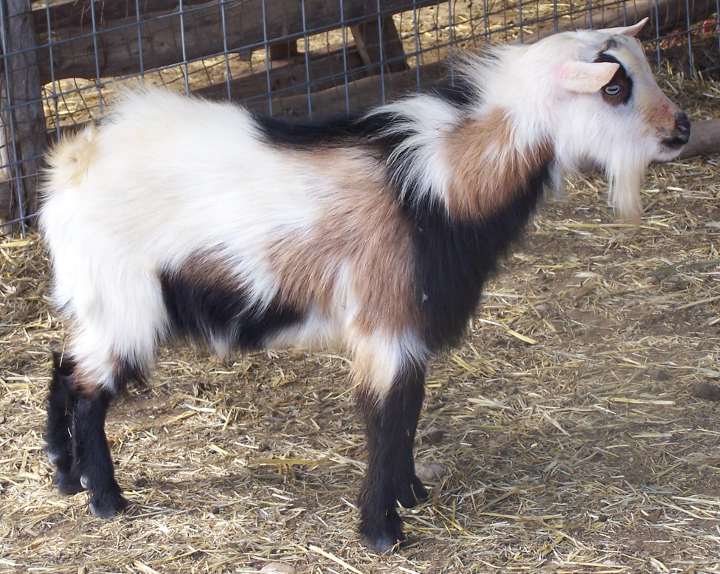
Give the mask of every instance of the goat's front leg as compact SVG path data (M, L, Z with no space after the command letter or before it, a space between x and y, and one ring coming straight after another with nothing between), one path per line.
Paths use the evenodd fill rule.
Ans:
M390 382L389 388L383 388L369 380L360 387L359 401L366 425L368 456L368 466L359 500L361 516L360 533L371 548L379 552L385 552L404 539L401 519L397 512L397 500L407 507L414 506L417 500L427 496L425 489L415 475L413 456L413 442L424 395L424 366L409 358L402 362Z

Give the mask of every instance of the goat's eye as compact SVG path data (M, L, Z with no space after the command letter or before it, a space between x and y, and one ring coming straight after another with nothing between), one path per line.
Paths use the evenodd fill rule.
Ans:
M619 95L622 89L620 85L616 84L612 84L605 86L603 89L606 94L610 96L615 96Z

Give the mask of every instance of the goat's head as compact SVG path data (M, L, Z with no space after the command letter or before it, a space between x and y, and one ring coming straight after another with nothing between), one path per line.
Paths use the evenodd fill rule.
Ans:
M644 19L633 26L600 30L586 30L556 34L527 47L499 48L479 84L484 105L497 105L509 108L516 137L521 145L539 136L548 138L554 146L556 160L562 172L571 171L591 161L605 170L610 184L610 202L621 216L636 220L641 212L640 191L646 169L651 162L668 160L677 156L689 139L690 123L687 116L662 93L655 80L640 43L635 37L648 20Z

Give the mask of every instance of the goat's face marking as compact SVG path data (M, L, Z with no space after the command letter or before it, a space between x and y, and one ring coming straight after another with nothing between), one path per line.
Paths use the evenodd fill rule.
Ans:
M604 168L610 183L610 202L622 216L636 221L641 213L640 190L646 169L652 161L666 161L677 156L689 138L690 124L686 116L658 87L639 41L634 38L642 26L642 21L633 27L594 31L588 30L559 34L548 38L527 49L526 69L543 64L554 66L555 78L549 80L548 106L552 125L547 128L555 145L557 160L561 167L572 171L587 160Z

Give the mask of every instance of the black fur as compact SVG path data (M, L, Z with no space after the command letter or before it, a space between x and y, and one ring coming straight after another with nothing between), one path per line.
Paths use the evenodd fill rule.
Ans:
M73 456L76 475L81 477L82 484L90 492L90 507L93 514L103 518L109 518L121 512L127 505L127 501L122 497L120 489L114 477L113 463L106 437L104 428L106 416L112 397L109 392L102 390L90 396L77 395L73 419Z
M526 189L517 191L511 203L492 216L476 221L450 220L444 207L418 197L419 192L410 181L408 197L401 210L413 229L416 299L423 325L423 340L433 350L457 343L477 305L484 285L511 242L517 238L534 209L550 176L546 165L531 177ZM361 395L360 402L367 429L368 467L359 498L362 535L374 549L385 552L404 539L397 503L409 508L428 496L415 472L413 444L424 397L425 367L408 360L382 401L378 402L370 395ZM127 505L114 478L113 466L104 431L106 413L112 397L103 390L90 397L78 394L73 388L73 363L56 363L48 405L47 448L58 454L58 476L76 488L81 479L90 492L92 512L99 516L113 516ZM208 340L214 336L227 338L243 350L262 347L269 335L303 320L307 311L273 303L266 308L253 307L244 293L230 282L225 285L202 273L202 265L187 272L163 272L159 275L164 301L174 334ZM291 123L269 118L255 118L265 140L274 145L306 149L362 145L385 162L412 131L406 128L388 136L387 127L406 123L405 117L385 113L316 123ZM470 89L466 86L440 88L435 95L461 109L471 102ZM129 379L142 378L142 372L128 363L116 367L116 385L121 389ZM407 176L401 171L403 157L387 167L387 180L391 187ZM399 189L392 190L399 202Z
M113 375L114 382L113 393L118 394L124 393L129 383L133 382L143 386L146 384L146 374L142 368L132 361L128 359L124 359L119 361L115 368Z
M626 104L632 96L633 92L633 81L631 75L628 74L623 64L615 57L604 52L599 54L595 61L596 62L602 62L615 63L620 66L608 84L619 84L622 88L621 97L618 103ZM608 98L604 94L603 98L607 101L613 102L613 98Z
M198 280L180 273L162 273L160 277L164 302L175 332L182 336L209 341L212 335L219 336L227 336L238 348L248 350L260 348L267 337L280 330L302 320L304 312L300 310L274 303L263 309L249 305L246 298L241 291Z
M47 402L47 420L45 433L46 449L51 461L56 467L54 482L60 491L65 494L73 494L82 490L81 484L74 465L72 441L72 416L76 402L72 386L72 376L74 364L70 358L64 357L59 353L53 353L53 370Z
M484 284L495 269L498 259L518 236L535 208L549 177L549 166L543 166L531 179L526 189L516 195L514 200L497 214L482 221L451 221L443 207L428 202L410 203L404 207L404 213L413 223L416 266L417 303L421 311L425 342L433 350L457 343L478 304ZM361 402L367 427L368 467L360 498L361 522L360 531L371 547L382 553L404 539L401 520L396 510L396 500L406 508L427 497L427 493L415 473L413 449L416 428L424 395L424 370L420 366L407 368L397 376L383 402L378 406L366 398Z
M484 284L496 269L498 259L505 253L512 242L517 239L537 204L549 179L549 169L546 165L533 176L524 192L516 194L515 199L498 213L484 220L470 221L449 220L444 207L425 201L418 204L409 203L405 208L405 214L414 224L414 245L416 253L416 295L424 327L424 339L432 350L456 344L464 332L469 319L476 310Z
M482 220L468 221L450 220L444 206L417 197L420 191L402 171L405 158L395 156L396 161L388 165L387 160L412 132L405 128L387 136L387 128L407 122L401 115L382 114L369 117L335 121L323 124L290 124L273 120L259 120L266 138L275 144L309 149L326 146L363 145L374 151L387 167L387 180L399 201L398 181L409 183L402 213L412 224L416 266L415 271L416 298L423 324L423 339L432 351L458 343L478 305L483 287L496 268L498 260L518 237L535 208L549 179L549 165L542 166L530 179L525 189L514 194L514 199L497 213ZM368 467L359 501L361 515L360 532L369 545L377 551L384 552L403 540L402 521L397 511L397 501L407 508L426 498L428 493L416 476L413 455L415 433L424 395L424 370L420 366L407 368L397 376L382 404L376 405L372 397L361 397L361 406L367 427ZM473 96L469 86L458 85L454 88L446 86L437 90L436 97L440 97L461 109L471 103ZM412 154L414 150L405 150L403 154Z
M73 494L87 488L90 493L90 504L92 512L97 516L110 517L121 511L127 505L114 478L113 466L104 430L105 418L112 396L108 391L103 390L87 395L83 394L77 386L75 378L75 362L70 358L53 353L53 373L48 400L46 436L47 450L56 469L54 482L63 494ZM137 378L136 370L126 366L119 369L121 377ZM119 385L123 387L127 379Z
M427 498L427 493L415 473L413 447L416 430L424 396L424 367L410 363L396 377L387 395L381 403L376 404L374 397L362 395L359 402L366 424L368 456L368 466L359 499L361 515L360 532L371 547L380 552L387 552L397 543L403 541L402 521L397 512L397 500L407 507L414 506L417 502Z
M367 117L356 114L349 116L343 116L317 121L291 121L259 115L254 118L260 128L265 141L272 144L303 149L310 149L320 147L338 147L357 144L365 144L379 137L392 118L392 114L375 114Z
M467 108L474 103L477 103L477 90L468 83L466 79L457 74L452 80L447 79L439 84L429 92L439 97L445 101L461 109Z
M293 121L260 115L255 115L254 120L260 128L264 140L270 144L299 149L306 149L360 145L376 149L385 159L411 132L387 134L387 130L395 124L406 121L404 117L389 113L378 113L367 116L364 112L347 116L342 116L314 121ZM451 80L447 79L427 92L432 95L447 102L460 109L464 109L477 100L476 91L460 75Z

